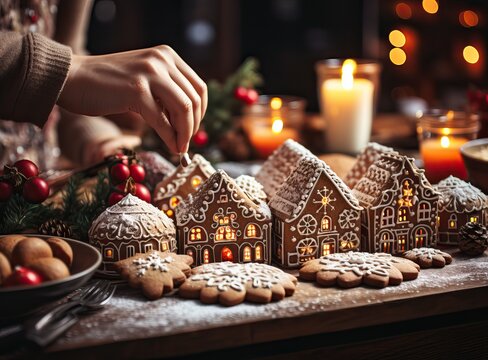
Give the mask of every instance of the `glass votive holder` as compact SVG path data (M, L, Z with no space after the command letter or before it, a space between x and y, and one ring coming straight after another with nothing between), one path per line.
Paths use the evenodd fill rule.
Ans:
M382 65L372 60L335 59L327 59L316 63L316 67L319 102L322 116L325 122L325 139L327 149L331 152L339 152L351 154L357 154L366 146L370 139L373 117L379 85L379 79Z
M464 180L467 180L467 172L462 159L460 151L460 147L469 140L475 139L480 128L479 116L474 114L449 110L436 109L428 111L418 118L417 131L419 141L420 151L427 177L431 183L436 183L450 175L452 175Z
M301 131L304 123L306 102L305 99L299 97L280 95L261 95L256 103L245 107L243 111L242 122L242 126L248 137L251 144L260 158L266 158L287 139L292 139L299 142L301 138Z

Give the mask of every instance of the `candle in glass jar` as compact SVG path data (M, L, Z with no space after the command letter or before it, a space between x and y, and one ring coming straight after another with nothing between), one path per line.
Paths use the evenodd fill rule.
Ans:
M341 79L328 79L323 82L321 91L323 112L326 122L326 138L328 150L349 153L358 153L366 146L369 140L371 131L373 111L373 102L374 86L373 82L367 79L355 79L353 74L357 63L349 59L344 62L342 69L342 75Z
M452 175L464 180L467 180L467 173L460 152L460 147L468 141L467 139L445 135L438 138L426 139L422 141L420 149L424 163L424 167L426 171L426 175L432 183L436 183L450 175Z
M292 128L285 128L282 120L278 118L273 120L271 127L261 126L255 127L249 134L249 139L251 143L256 150L260 158L266 158L272 154L275 149L276 149L288 139L298 140L299 136L298 132Z

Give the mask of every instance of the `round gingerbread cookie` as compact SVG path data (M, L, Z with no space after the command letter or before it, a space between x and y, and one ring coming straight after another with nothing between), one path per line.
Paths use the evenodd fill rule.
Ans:
M65 241L59 238L55 237L51 237L46 240L52 251L53 256L61 260L70 268L73 260L73 252L71 246Z
M29 269L33 270L40 275L43 281L50 281L64 279L70 275L69 269L63 261L57 258L51 257L43 257L29 262L28 267Z
M4 254L10 262L11 260L12 262L12 254L13 250L17 244L19 242L25 238L25 236L23 235L6 235L8 236L4 236L0 237L0 252Z
M245 301L257 303L267 303L281 300L287 296L292 296L296 288L297 279L281 270L265 264L259 263L250 263L242 264L227 262L221 262L202 265L192 270L192 274L180 288L178 293L182 298L199 299L202 303L209 304L219 303L225 306L231 306L239 304Z
M30 263L38 259L43 258L51 258L53 255L52 251L49 245L43 240L39 238L35 237L26 237L18 242L15 246L12 252L12 264L15 265L27 266Z
M0 286L9 275L11 274L12 270L10 263L8 259L4 254L0 252Z
M127 280L130 286L136 288L141 288L142 292L148 299L153 300L160 298L165 294L170 292L175 288L181 285L191 273L190 265L193 261L191 257L186 255L180 255L169 252L162 252L154 250L144 254L137 254L134 256L117 262L115 266L117 270L123 278Z
M345 253L335 253L307 262L299 271L300 279L311 281L315 281L322 286L332 286L337 285L344 288L350 288L365 284L373 287L382 288L387 286L398 285L405 280L412 280L417 278L420 269L417 264L409 260L391 256L390 254L382 253L349 252Z
M416 263L420 265L421 268L428 268L432 267L441 268L451 263L452 259L451 255L445 252L432 248L423 247L419 248L415 248L407 251L403 254L403 257Z

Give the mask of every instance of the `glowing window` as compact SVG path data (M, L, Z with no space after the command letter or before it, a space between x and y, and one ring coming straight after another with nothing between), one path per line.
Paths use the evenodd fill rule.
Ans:
M216 241L231 240L236 240L236 230L231 228L230 226L220 226L217 230L215 238Z
M210 260L209 251L208 249L205 249L203 253L203 261L205 264L209 263Z
M200 185L202 182L202 178L200 176L196 175L192 177L191 182L191 186L195 189L197 189Z
M255 251L255 260L261 260L261 246L259 245L257 245Z
M478 223L479 219L478 216L471 216L470 218L470 222L474 223Z
M219 218L219 225L228 225L229 223L229 216L224 216Z
M331 244L323 244L322 249L322 256L325 256L331 254L332 250L332 248Z
M161 247L162 251L168 251L169 249L168 243L167 241L163 241L161 244Z
M451 214L451 215L448 222L448 228L451 229L457 229L457 218L456 214Z
M422 228L420 228L416 231L415 236L415 246L417 247L421 247L425 245L427 240L427 235L426 231Z
M390 207L386 207L388 208L383 209L381 217L382 226L394 225L394 209Z
M108 258L113 258L113 250L111 249L106 249L105 252L105 256Z
M248 246L247 245L244 249L244 257L243 261L247 262L251 261L251 248Z
M419 220L430 220L431 206L429 203L425 202L421 202L419 208Z
M406 222L407 220L407 208L405 207L401 207L398 211L398 222Z
M322 231L326 231L330 230L331 226L331 221L330 217L326 216L324 216L321 221L321 229Z
M256 226L253 224L249 224L246 229L246 236L249 237L256 237Z
M191 241L195 241L202 240L202 229L199 227L195 227L190 230L190 239Z
M180 203L181 199L179 196L174 196L170 198L169 204L170 208L175 209L173 208L177 208L175 207Z
M404 235L400 235L398 239L398 251L405 251L406 240L406 236Z

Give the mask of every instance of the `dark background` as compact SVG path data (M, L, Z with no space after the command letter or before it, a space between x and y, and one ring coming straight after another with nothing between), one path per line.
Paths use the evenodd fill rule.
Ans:
M403 1L381 0L192 0L143 0L135 1L113 0L96 0L89 32L88 48L91 53L100 54L165 44L171 45L204 79L216 78L221 80L235 70L246 57L253 56L259 59L266 84L260 89L262 93L296 95L306 97L309 111L318 111L314 63L320 59L340 57L370 58L380 61L383 65L379 111L395 111L397 99L407 96L422 97L431 106L462 108L466 102L466 90L471 86L487 88L486 57L488 2L481 0L438 0L439 11L431 15L423 9L421 0ZM403 48L407 55L407 61L401 66L392 64L388 54L393 47L388 40L389 32L399 28L407 37L407 43ZM481 54L477 64L469 64L463 59L462 50L467 45L474 45ZM478 25L471 27L463 26L458 15L465 10L472 10L478 15ZM406 15L398 12L396 7L400 4L408 10Z

